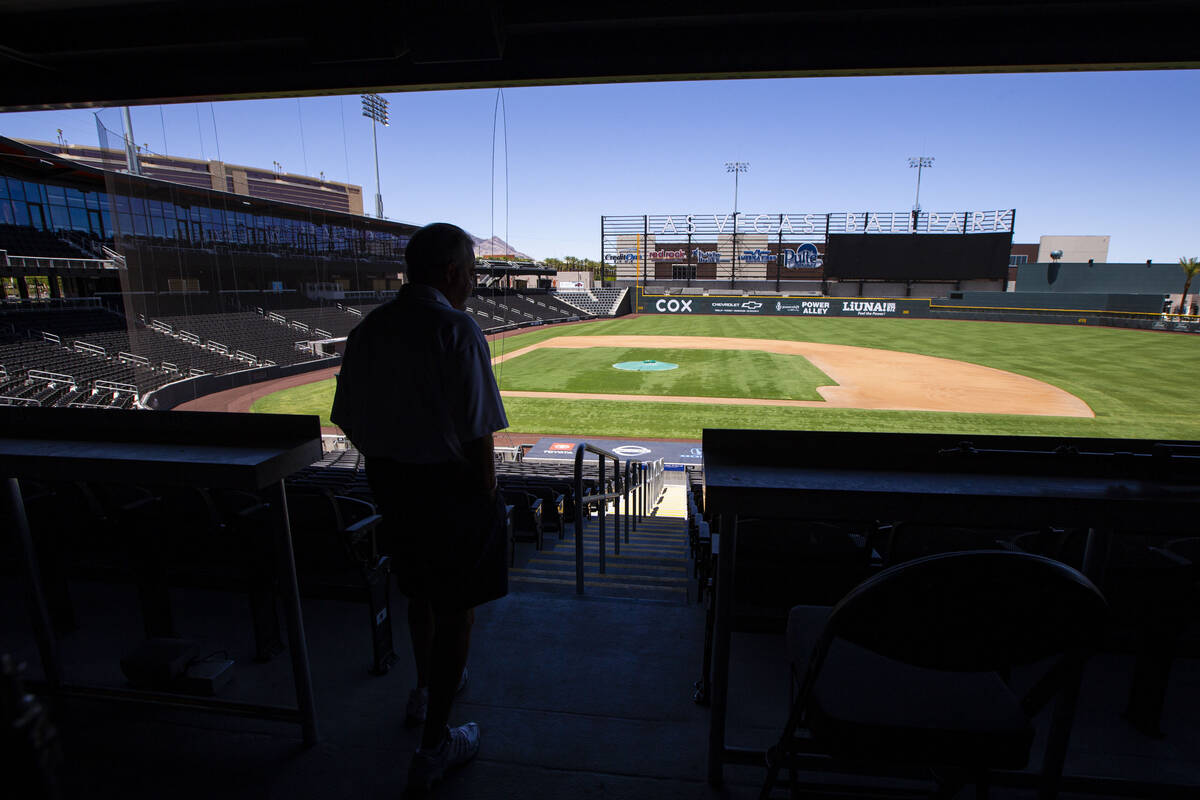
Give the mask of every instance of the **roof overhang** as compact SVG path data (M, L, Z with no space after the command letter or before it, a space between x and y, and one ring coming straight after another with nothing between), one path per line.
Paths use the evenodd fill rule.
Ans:
M340 3L220 0L14 0L0 7L0 110L192 101L259 97L575 83L810 76L1184 68L1200 66L1200 49L1192 22L1197 3L1180 0L1068 0L1000 3L993 0L811 0L801 3L748 2L715 10L708 4L626 2L534 4L481 0L413 4L381 0L344 0Z

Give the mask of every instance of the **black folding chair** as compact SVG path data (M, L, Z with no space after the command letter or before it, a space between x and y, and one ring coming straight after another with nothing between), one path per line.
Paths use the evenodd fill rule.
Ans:
M390 612L390 591L391 557L378 553L374 532L382 519L370 503L318 490L306 491L288 489L287 498L298 575L303 593L366 601L369 612L373 651L371 673L384 675L398 658L394 652ZM262 518L264 514L273 516L265 504L257 515L265 526L272 520Z
M1033 718L1051 699L1057 699L1042 761L1039 798L1056 796L1085 661L1101 637L1108 605L1088 578L1068 566L1043 557L1008 551L975 551L934 555L889 568L861 584L832 609L800 606L791 611L787 641L792 658L806 664L783 734L767 756L768 773L760 797L769 797L783 766L789 767L793 794L797 791L796 769L933 778L941 796L950 796L967 783L974 783L979 796L987 796L990 769L1023 769L1028 763L1035 732ZM1010 684L1011 669L1053 662L1021 697Z
M868 543L872 524L842 524L784 519L743 518L739 522L738 552L734 555L738 573L734 591L732 628L741 632L778 633L784 630L789 608L799 603L830 607L880 567L878 555ZM706 630L700 680L695 682L694 702L708 705L716 600L711 587L718 557L713 555L709 526L701 521L698 525L700 549L697 574L698 592L706 598Z
M942 553L980 550L1013 549L1008 540L1027 532L1019 531L1004 531L992 529L918 524L901 521L889 528L884 526L871 542L879 551L884 565L888 567L919 558Z
M501 491L506 504L511 508L509 515L512 524L509 529L510 567L515 564L515 552L517 542L533 542L538 551L542 551L544 530L543 521L543 500L528 491L508 488Z

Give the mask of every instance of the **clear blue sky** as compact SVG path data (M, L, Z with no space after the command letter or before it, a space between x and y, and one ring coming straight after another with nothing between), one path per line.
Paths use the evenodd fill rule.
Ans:
M739 209L747 213L906 210L913 204L916 171L906 168L906 156L932 155L937 163L922 178L921 206L930 211L1017 208L1016 241L1035 241L1043 234L1111 235L1110 261L1170 261L1200 254L1200 159L1195 142L1200 123L1200 71L1179 71L719 81L507 89L509 242L535 257L598 256L601 214L730 212L734 183L722 166L728 160L749 161L751 171L741 177ZM373 212L374 182L370 129L354 96L134 108L135 140L159 152L267 167L277 160L288 170L363 185L366 212ZM392 127L379 130L384 209L390 218L416 222L450 220L483 237L493 233L491 158L495 90L390 94ZM59 127L70 142L95 144L96 133L91 110L0 114L0 135L53 140ZM506 235L503 126L497 136L494 233ZM121 130L119 109L99 112L109 128Z

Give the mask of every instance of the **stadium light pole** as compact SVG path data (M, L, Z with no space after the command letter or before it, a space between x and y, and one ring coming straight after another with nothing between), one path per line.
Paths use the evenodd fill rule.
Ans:
M908 157L907 161L909 168L917 168L918 174L916 189L916 196L913 209L913 230L915 233L917 220L920 212L919 195L922 169L933 167L934 157L919 156L917 157Z
M738 195L739 175L748 171L750 166L749 162L735 161L730 162L725 162L725 168L727 173L733 173L735 177L734 227L733 234L733 247L731 269L731 288L734 288L736 271L737 257L737 241Z
M126 153L127 170L131 174L141 176L142 171L135 144L133 130L129 106L124 106L123 111L124 133L124 145Z
M362 116L372 119L372 135L374 151L376 182L376 215L378 219L383 219L383 206L381 193L376 128L376 123L382 124L385 128L389 125L388 108L388 101L376 93L368 93L361 96L362 104Z

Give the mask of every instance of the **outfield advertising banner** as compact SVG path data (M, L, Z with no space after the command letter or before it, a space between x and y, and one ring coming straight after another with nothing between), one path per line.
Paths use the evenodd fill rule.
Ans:
M1200 319L1195 316L1171 315L1163 315L1153 323L1152 328L1156 330L1161 330L1177 332L1200 333Z
M566 437L553 438L547 437L539 440L525 455L524 460L533 461L573 462L575 448L578 443L586 441L608 450L625 461L645 462L663 459L664 465L678 467L702 464L703 454L699 442L614 440L607 439ZM595 455L589 455L590 463L594 463Z
M925 299L847 298L676 296L640 295L638 313L657 314L684 314L837 317L927 317L929 312L929 301Z

